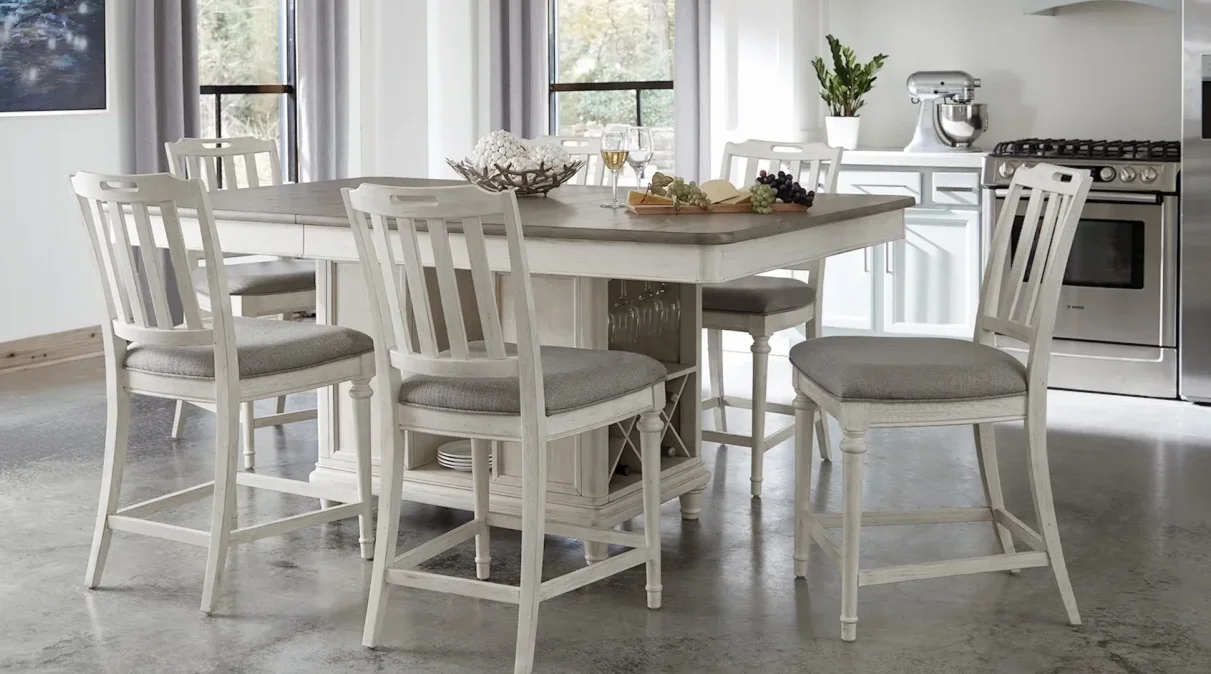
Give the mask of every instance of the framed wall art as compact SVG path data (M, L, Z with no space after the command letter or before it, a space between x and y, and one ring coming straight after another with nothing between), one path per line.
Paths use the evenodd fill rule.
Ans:
M105 0L0 0L0 114L103 111L107 106Z

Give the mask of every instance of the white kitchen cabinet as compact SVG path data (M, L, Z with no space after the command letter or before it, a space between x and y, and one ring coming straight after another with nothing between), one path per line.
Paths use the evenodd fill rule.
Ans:
M911 209L906 216L905 239L885 244L884 264L879 277L883 284L881 333L897 335L919 335L970 338L977 309L980 280L980 221L978 211L951 209Z
M838 181L838 192L913 196L919 207L906 211L906 239L832 257L827 262L824 284L824 333L937 336L971 338L982 273L979 170L977 156L952 154L954 164L933 155L919 168L906 164L915 156L905 153L872 153L872 165L851 166L845 159Z

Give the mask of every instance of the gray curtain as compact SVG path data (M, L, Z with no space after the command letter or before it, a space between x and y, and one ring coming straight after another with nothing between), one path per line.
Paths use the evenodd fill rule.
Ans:
M199 134L199 101L198 56L196 26L196 0L134 0L134 149L135 171L140 173L166 171L168 167L164 149L165 142Z
M196 22L197 11L196 0L134 0L133 113L134 169L136 173L163 172L169 170L163 143L199 134L200 100ZM170 310L175 323L183 320L181 302L176 289L175 272L166 249L160 249Z
M674 97L676 150L675 159L678 174L689 179L707 180L715 177L710 154L710 0L675 0L675 80Z
M548 134L547 3L533 0L491 0L489 7L490 45L492 59L490 120L492 129L504 129L525 138Z
M348 142L345 133L348 117L349 86L347 70L348 30L348 4L346 0L300 0L296 8L299 161L300 182L345 178L348 162Z

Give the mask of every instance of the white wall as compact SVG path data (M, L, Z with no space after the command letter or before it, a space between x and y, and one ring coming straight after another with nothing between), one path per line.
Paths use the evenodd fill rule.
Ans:
M832 0L828 30L856 50L864 61L880 51L891 56L862 113L861 146L902 148L911 138L917 115L903 84L908 75L917 70L964 70L984 80L977 99L989 104L990 128L978 144L985 146L1021 137L1085 137L1115 139L1178 139L1180 130L1181 74L1181 14L1125 2L1096 2L1060 9L1055 16L1026 16L1019 0Z
M51 115L0 116L0 205L0 342L99 324L102 314L100 288L78 207L70 192L68 176L75 171L122 172L134 164L131 149L131 15L128 0L110 0L107 12L107 65L109 88L109 107L107 112Z

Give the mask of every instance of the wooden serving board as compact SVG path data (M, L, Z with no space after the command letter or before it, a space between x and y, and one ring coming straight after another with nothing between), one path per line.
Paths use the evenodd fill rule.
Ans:
M721 204L714 204L709 210L694 206L683 206L679 210L670 205L652 204L629 204L626 210L637 215L678 215L701 214L753 213L751 204ZM789 204L782 202L778 202L772 205L775 212L806 212L809 208L798 204Z

